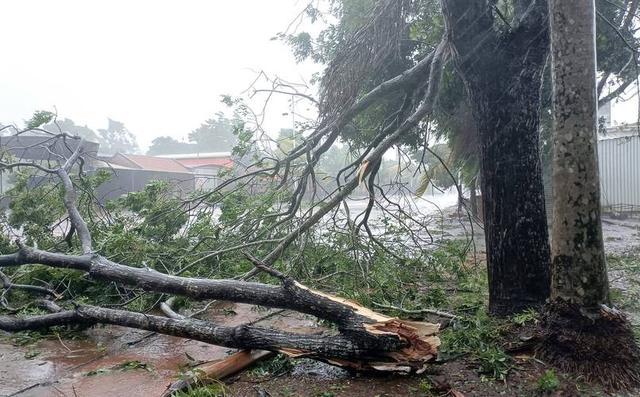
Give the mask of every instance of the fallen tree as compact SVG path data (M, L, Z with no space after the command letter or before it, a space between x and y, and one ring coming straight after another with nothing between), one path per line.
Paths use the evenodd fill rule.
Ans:
M229 327L219 326L207 321L192 319L176 319L86 305L77 305L71 310L64 310L54 313L23 318L0 316L0 329L11 332L82 323L97 323L118 325L192 339L232 348L265 350L281 352L293 357L309 357L337 365L362 370L370 369L408 372L422 369L424 365L436 357L439 344L437 324L409 322L378 314L351 301L312 290L276 271L259 264L262 269L277 276L281 282L280 286L233 280L216 280L194 279L167 275L148 269L131 267L111 262L99 255L91 254L76 256L45 252L23 246L14 254L0 256L0 267L17 266L25 264L41 264L54 267L84 271L94 279L137 286L146 290L189 297L197 300L216 299L293 310L333 322L337 325L338 333L330 335L303 335L247 325Z
M293 357L308 357L346 368L398 372L418 372L436 358L439 344L438 324L404 321L377 313L351 301L311 289L275 269L273 265L291 243L344 201L363 179L373 174L382 157L402 136L418 126L432 111L446 55L444 40L419 66L370 92L349 108L334 121L322 126L284 160L285 180L292 161L302 156L308 159L292 201L293 213L299 208L304 189L318 159L336 139L341 128L360 111L373 103L383 93L404 88L407 80L426 75L426 90L411 114L402 120L386 125L381 134L381 138L359 161L358 172L327 200L296 227L277 241L274 248L260 260L245 254L255 266L255 270L244 276L244 280L192 278L166 274L150 268L129 266L109 260L94 250L91 232L78 208L76 187L69 174L75 169L82 175L83 155L83 140L62 132L51 135L51 140L75 141L77 147L66 158L56 152L47 166L36 162L0 162L5 171L29 166L61 182L64 206L71 227L67 238L74 234L79 242L80 254L71 254L38 249L17 241L17 252L0 256L0 268L37 264L59 269L84 272L92 279L171 296L182 296L197 300L214 299L298 311L335 324L337 330L320 335L304 335L250 325L222 326L206 321L189 318L169 318L66 301L67 309L56 310L52 313L25 317L11 316L0 317L0 329L13 332L74 324L113 324L187 338L232 348L265 350L283 353ZM278 281L279 285L243 281L261 272L267 273ZM271 172L262 168L256 174ZM235 179L251 177L252 172Z

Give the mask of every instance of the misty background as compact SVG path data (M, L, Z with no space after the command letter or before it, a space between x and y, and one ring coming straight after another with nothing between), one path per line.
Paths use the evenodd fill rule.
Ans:
M297 64L287 44L270 38L286 29L308 3L300 0L169 1L155 0L92 2L77 0L23 0L19 2L1 2L0 9L3 19L0 29L3 40L3 59L0 63L0 123L23 125L37 109L57 111L60 118L68 118L95 131L108 128L108 118L122 122L136 137L144 153L154 138L164 135L186 140L189 133L226 108L220 101L221 94L242 95L260 71L295 82L304 83L321 67L308 63ZM277 97L271 103L263 126L276 134L282 128L292 128L288 97ZM262 104L266 96L258 94L253 102Z
M218 113L227 110L220 102L220 95L242 96L260 71L297 83L308 83L313 73L321 70L320 66L307 62L298 64L285 42L271 39L279 32L295 28L296 17L308 3L302 0L245 0L223 1L190 0L184 1L153 0L90 2L79 0L22 0L0 3L0 12L3 16L0 32L3 38L3 56L0 65L0 123L22 125L37 110L49 110L95 131L109 128L109 119L120 122L135 136L142 152L146 152L154 138L167 136L186 141L189 134ZM276 137L281 128L293 128L288 96L275 96L266 110L264 128ZM634 99L613 105L613 123L636 122L638 101ZM266 95L257 95L250 103L260 109ZM314 109L295 109L312 115ZM319 23L310 30L321 29Z

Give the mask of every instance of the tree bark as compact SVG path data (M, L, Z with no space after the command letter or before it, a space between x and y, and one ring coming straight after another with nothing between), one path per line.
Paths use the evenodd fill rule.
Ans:
M554 216L552 238L552 296L541 322L544 339L540 350L544 358L564 370L577 373L587 381L597 382L612 390L628 390L640 384L640 354L631 326L623 313L609 307L608 284L600 215L600 192L597 157L597 100L595 34L595 0L550 0L551 19L554 134L553 182L554 192Z
M554 219L552 231L552 298L576 304L584 308L598 312L602 304L609 304L608 293L608 284L600 215L601 211L597 153L597 109L595 31L595 8L593 0L579 0L572 2L552 0L550 4L552 9L551 27L552 35L552 75L554 83L554 133L553 137L554 151L553 163Z
M73 309L45 315L24 318L0 316L0 330L13 332L80 323L87 324L103 323L142 329L201 341L233 348L266 350L284 353L293 356L304 356L359 370L375 370L407 372L420 370L430 361L435 360L440 342L437 336L439 325L433 324L403 321L376 313L351 301L312 290L276 271L257 264L264 271L281 280L281 286L233 280L215 280L187 278L167 275L147 268L136 268L112 262L98 255L89 254L78 256L53 253L21 246L19 251L13 254L0 256L0 268L32 264L84 271L93 279L133 286L149 291L185 296L195 299L218 299L293 310L333 322L337 325L338 333L325 335L303 335L247 325L226 327L199 320L162 317L85 305L78 306Z
M540 94L544 67L548 56L548 30L546 22L547 10L546 3L539 0L534 1L517 25L509 33L498 33L489 1L443 0L443 12L450 24L450 41L454 55L454 63L465 84L479 132L481 160L481 183L490 294L489 309L495 315L509 315L527 308L542 306L549 295L550 273L550 257L539 140Z

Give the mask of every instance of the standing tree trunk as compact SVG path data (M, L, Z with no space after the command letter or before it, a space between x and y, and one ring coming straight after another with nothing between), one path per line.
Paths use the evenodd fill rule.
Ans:
M554 194L554 216L552 238L552 285L551 300L543 324L546 337L542 351L547 358L564 369L580 372L588 380L596 381L614 389L627 389L638 384L640 379L638 365L640 356L630 326L624 315L617 311L609 308L608 283L600 214L600 191L597 158L597 115L595 25L595 0L550 0L551 18L554 136L553 180Z
M495 315L509 315L527 308L542 306L549 296L550 258L539 145L540 94L544 67L548 56L548 30L546 19L548 12L546 2L539 0L534 1L523 16L514 21L516 25L505 33L499 33L492 8L489 1L443 0L443 12L450 25L449 39L453 50L455 66L465 84L479 132L481 160L481 182L490 293L489 309Z
M600 217L600 190L597 159L597 115L596 78L593 0L579 0L575 2L550 1L553 7L552 28L552 73L554 84L554 131L553 138L554 152L553 161L554 221L552 227L552 298L574 303L588 310L597 312L602 304L608 304L608 282Z

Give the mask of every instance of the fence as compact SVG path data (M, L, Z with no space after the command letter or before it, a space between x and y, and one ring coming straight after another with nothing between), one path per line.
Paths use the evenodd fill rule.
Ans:
M599 166L601 185L601 197L603 208L610 211L621 212L640 212L640 136L629 136L610 139L603 139L598 142Z

